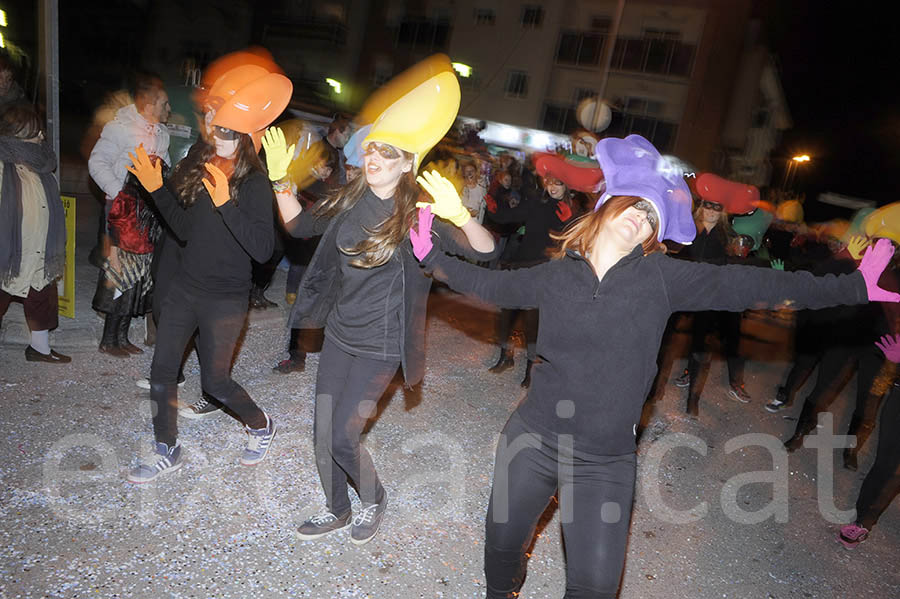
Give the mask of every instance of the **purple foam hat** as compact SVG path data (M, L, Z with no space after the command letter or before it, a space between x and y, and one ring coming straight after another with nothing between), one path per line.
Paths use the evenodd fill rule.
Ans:
M632 134L624 138L606 138L599 141L595 147L595 156L605 176L606 188L595 206L595 211L610 197L623 195L640 197L650 202L656 210L660 222L658 236L660 242L666 239L682 244L691 244L696 234L696 227L693 221L691 193L677 164L663 158L653 145L641 135Z

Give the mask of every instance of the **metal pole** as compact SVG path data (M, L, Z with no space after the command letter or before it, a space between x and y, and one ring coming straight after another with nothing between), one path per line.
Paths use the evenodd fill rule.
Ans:
M616 12L607 41L604 46L602 63L603 67L598 91L597 102L595 107L591 125L591 131L595 131L599 123L601 112L600 108L605 96L605 90L608 80L612 57L614 52L614 48L617 40L618 32L624 11L625 5L625 0L618 0Z
M57 162L56 176L59 180L60 125L59 120L59 63L58 40L58 0L41 0L39 7L40 68L40 76L44 81L45 105L47 136L56 156Z

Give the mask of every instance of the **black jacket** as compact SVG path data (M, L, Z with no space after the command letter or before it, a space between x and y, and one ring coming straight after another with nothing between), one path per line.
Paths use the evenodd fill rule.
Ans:
M290 328L323 328L340 291L339 258L336 237L341 223L349 212L345 211L331 218L316 217L313 209L305 210L284 225L290 235L297 238L321 236L319 244L303 276L288 322ZM412 387L424 378L425 325L427 300L432 281L425 273L412 253L411 244L407 241L399 246L392 259L399 260L403 271L403 296L401 326L401 363L406 384ZM491 260L498 251L485 254L472 250L462 231L436 218L431 228L447 251L478 261Z
M427 270L459 292L470 293L504 308L539 308L537 352L543 360L534 366L529 394L517 409L522 418L538 433L573 435L575 448L596 455L620 455L635 451L635 430L657 369L656 359L668 318L674 311L728 310L735 311L786 304L794 308L818 307L867 302L867 293L862 274L824 277L737 265L719 266L674 259L658 253L644 257L640 247L614 265L599 283L591 265L577 254L528 268L512 270L486 270L446 256L434 249L424 260Z
M274 246L273 201L271 186L265 174L258 172L248 176L238 188L237 197L217 208L205 190L197 201L185 209L178 203L172 191L165 185L151 194L159 212L172 232L186 244L181 253L181 270L186 281L195 287L211 293L250 293L252 260L262 263L266 262L272 254Z

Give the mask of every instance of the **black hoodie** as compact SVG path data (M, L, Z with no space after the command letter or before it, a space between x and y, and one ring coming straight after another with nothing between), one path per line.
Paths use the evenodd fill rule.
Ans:
M590 263L576 254L528 268L513 270L486 270L445 255L436 246L423 262L426 268L457 291L472 294L503 308L539 308L540 320L536 351L543 361L534 365L531 389L517 411L535 432L551 435L572 435L575 449L594 455L621 455L635 451L635 430L657 369L656 359L668 318L675 311L725 310L739 311L784 305L799 309L868 302L866 287L862 274L817 277L805 272L788 272L738 265L719 266L674 259L658 253L644 256L640 245L614 265L599 282Z

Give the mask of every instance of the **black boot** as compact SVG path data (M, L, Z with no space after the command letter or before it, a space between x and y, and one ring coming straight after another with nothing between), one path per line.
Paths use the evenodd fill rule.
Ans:
M119 347L118 342L118 332L121 316L108 313L105 319L103 333L98 349L101 352L117 357L127 357L131 355L129 352Z
M531 381L531 371L533 364L533 360L527 360L525 372L524 377L520 384L524 388L529 388Z
M132 317L127 315L120 317L117 335L118 346L122 349L131 354L142 354L143 350L130 342L128 336Z
M699 396L691 393L689 393L686 406L686 413L695 418L699 416Z
M843 454L843 463L845 468L852 471L856 472L858 468L857 457L857 452L856 448L845 448Z
M493 366L489 368L489 371L493 373L501 373L513 367L514 364L513 355L506 347L502 347L497 361Z

